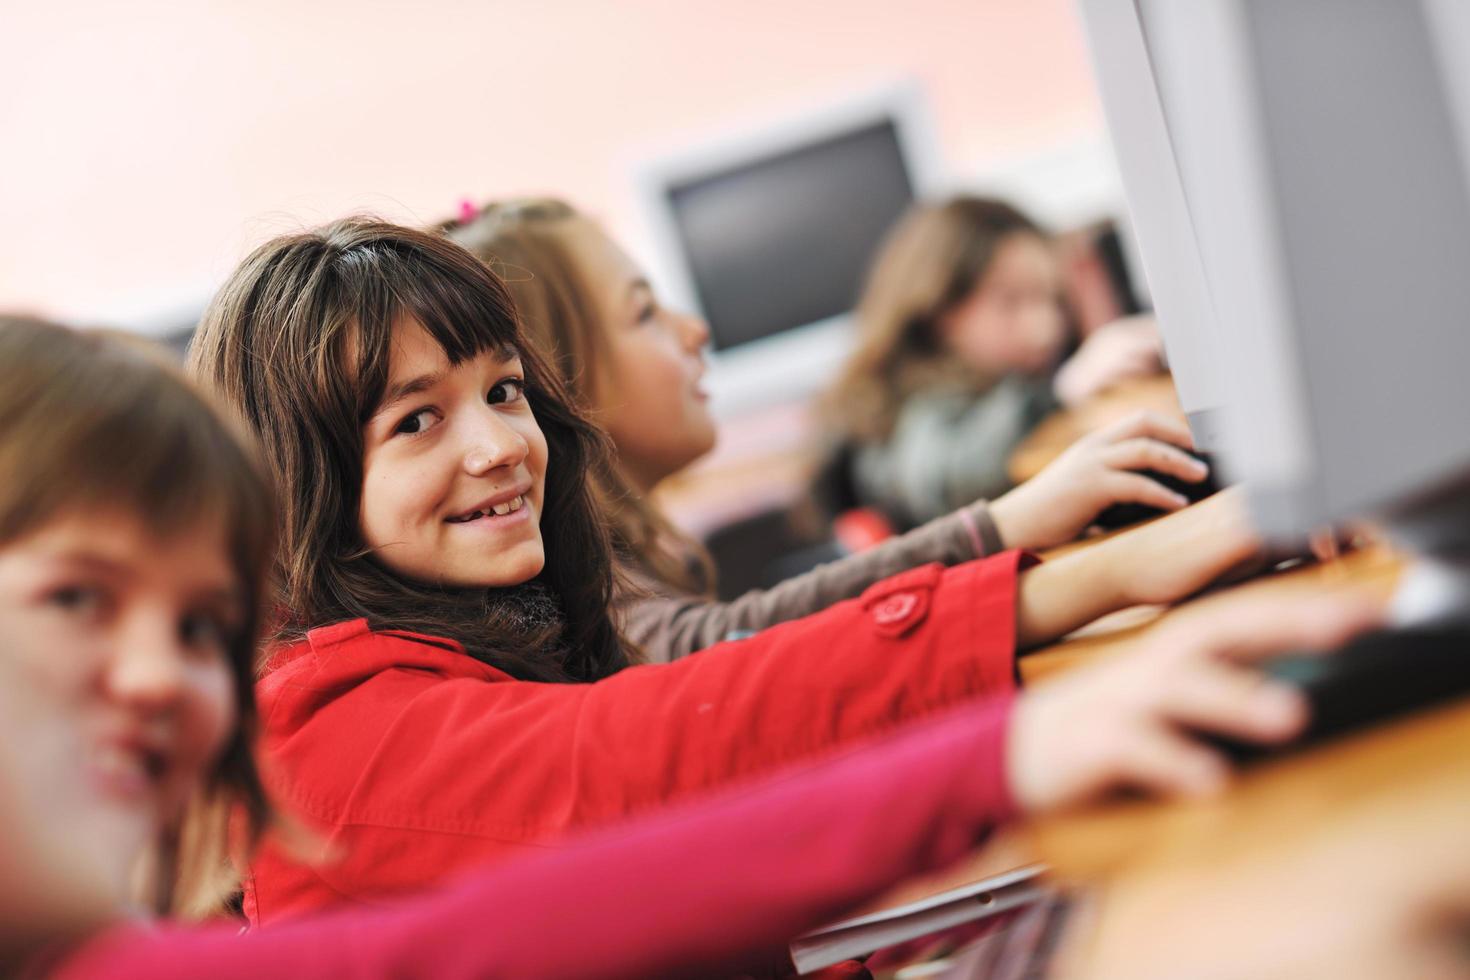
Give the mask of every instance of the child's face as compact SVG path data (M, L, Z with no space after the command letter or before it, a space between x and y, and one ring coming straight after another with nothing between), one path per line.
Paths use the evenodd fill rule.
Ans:
M241 591L227 554L224 530L211 521L161 539L129 512L84 512L62 517L0 549L0 656L3 660L5 731L11 755L10 774L41 821L44 838L66 842L67 858L59 873L79 869L116 903L125 899L138 859L211 768L237 721L229 644L246 616Z
M540 527L548 448L525 395L521 362L489 350L454 367L432 337L413 320L395 328L386 394L364 430L364 479L359 517L362 538L388 568L418 581L464 587L493 587L524 583L538 574L545 563Z
M660 307L643 273L621 249L590 222L582 221L570 242L585 283L592 292L598 321L603 327L607 362L598 366L594 382L596 419L613 439L623 471L644 490L709 452L715 444L716 429L701 382L705 367L701 352L710 339L707 325L700 318Z
M1041 373L1053 365L1065 340L1065 326L1059 300L1060 288L1056 259L1045 241L1032 233L1017 232L1002 239L983 278L968 295L941 317L938 324L940 339L948 351L981 374Z

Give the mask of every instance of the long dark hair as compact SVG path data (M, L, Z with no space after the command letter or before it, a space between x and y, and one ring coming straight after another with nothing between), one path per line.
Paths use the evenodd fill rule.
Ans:
M81 333L35 320L0 315L0 548L67 514L122 507L160 537L189 531L200 521L218 521L226 530L231 563L245 597L246 622L228 644L238 724L205 781L192 796L182 822L165 826L156 853L159 865L151 877L152 903L158 912L195 916L215 909L235 883L227 859L227 819L237 808L246 852L274 817L255 765L252 749L257 727L254 694L256 640L276 534L268 476L247 437L234 429L228 417L184 379L167 352L137 339Z
M594 503L589 481L608 469L606 439L572 407L557 374L525 337L504 284L476 257L438 235L360 217L272 240L247 258L211 302L188 355L191 370L216 387L258 433L284 503L277 640L295 639L310 627L365 617L373 628L407 630L455 640L472 656L523 680L582 681L605 677L631 662L629 648L609 618L612 578L609 537ZM450 588L403 578L376 560L361 538L358 520L363 474L363 427L386 387L394 325L410 318L424 327L454 365L487 350L516 350L522 360L530 405L548 443L549 457L542 522L546 566L536 579L561 607L557 623L525 622L505 590Z

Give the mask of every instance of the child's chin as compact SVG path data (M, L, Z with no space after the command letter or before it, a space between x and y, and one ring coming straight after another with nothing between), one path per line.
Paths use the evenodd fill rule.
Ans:
M493 566L488 566L467 577L477 585L485 587L507 587L522 584L531 580L541 573L545 564L543 550L539 547L533 548L527 547L522 549L516 549L516 553L500 555Z

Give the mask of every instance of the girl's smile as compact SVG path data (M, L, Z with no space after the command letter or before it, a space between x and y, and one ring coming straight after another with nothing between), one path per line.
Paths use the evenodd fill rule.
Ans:
M499 494L462 513L445 518L447 523L483 530L499 530L515 526L530 519L531 513L526 497L532 487L526 485L510 494Z

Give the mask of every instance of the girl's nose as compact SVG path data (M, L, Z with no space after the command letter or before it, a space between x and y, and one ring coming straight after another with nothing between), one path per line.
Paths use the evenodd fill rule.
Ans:
M163 615L149 616L141 614L119 631L107 663L106 686L110 695L130 705L154 712L167 710L177 701L183 688L186 658L190 656L183 639L171 618Z
M709 344L711 335L707 322L702 318L693 314L681 314L681 331L686 349L693 353L697 353Z
M528 443L517 431L505 422L493 408L486 406L486 410L481 414L467 443L464 458L464 469L472 475L479 476L501 467L514 467L524 460L529 451Z

